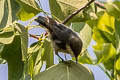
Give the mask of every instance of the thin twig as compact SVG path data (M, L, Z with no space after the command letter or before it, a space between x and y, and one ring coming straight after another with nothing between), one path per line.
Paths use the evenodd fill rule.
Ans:
M91 3L95 1L96 0L92 0L85 5L77 10L71 14L66 18L65 19L62 23L63 24L65 24L72 18L85 8L89 6Z
M39 37L35 36L37 35L29 34L29 36L38 40L39 40Z
M100 1L95 1L95 4L99 7L103 9L106 9L103 3L99 2Z

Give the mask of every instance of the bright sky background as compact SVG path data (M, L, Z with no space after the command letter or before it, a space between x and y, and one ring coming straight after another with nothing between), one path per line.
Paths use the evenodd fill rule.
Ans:
M90 65L86 65L84 66L88 66L89 69L93 72L95 79L96 80L109 80L107 76L105 74L99 67ZM8 80L8 71L7 64L0 64L0 80ZM48 0L40 0L42 4L43 9L47 12L50 12L49 7ZM95 57L95 56L92 49L92 45L96 43L93 41L92 41L88 49L89 49L89 50L91 54L90 54L94 59ZM43 30L41 30L37 28L32 30L28 33L32 33L35 34L33 33L39 34L45 31ZM30 43L36 40L31 38L29 39L29 43ZM19 22L23 24L23 25L27 25L29 23L27 22ZM59 61L55 61L56 63Z

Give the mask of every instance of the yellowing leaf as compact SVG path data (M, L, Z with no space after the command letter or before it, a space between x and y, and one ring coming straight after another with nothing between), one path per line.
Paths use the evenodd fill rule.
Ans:
M17 1L19 4L21 8L17 14L17 16L20 20L25 21L31 18L37 14L41 12L41 10L35 1L36 0L17 0Z
M109 43L106 43L102 45L97 45L97 47L101 47L101 49L97 50L96 49L94 45L93 49L94 47L94 52L96 55L97 59L97 63L104 62L105 62L116 55L116 50L113 46L113 45Z
M120 57L119 57L116 62L116 69L119 70L120 70Z
M106 13L104 13L104 15L99 18L97 26L100 30L110 33L113 33L114 31L114 21L115 21L114 17L111 16Z
M94 28L93 32L93 36L92 36L95 41L99 44L108 43L112 43L115 47L116 42L115 44L115 36L105 31L100 30L102 29Z

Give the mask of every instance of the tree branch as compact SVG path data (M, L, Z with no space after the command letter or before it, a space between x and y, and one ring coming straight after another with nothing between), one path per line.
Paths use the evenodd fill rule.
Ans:
M36 36L32 34L29 34L29 36L38 40L39 40L39 37Z
M99 2L100 1L95 1L95 4L99 7L103 9L106 9L103 3Z
M89 6L91 3L95 1L96 0L92 0L85 5L77 10L71 14L66 18L65 19L62 23L63 24L65 24L72 18L85 8Z

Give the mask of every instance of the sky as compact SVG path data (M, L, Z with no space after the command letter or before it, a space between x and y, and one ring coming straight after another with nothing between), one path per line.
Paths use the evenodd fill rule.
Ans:
M86 66L93 72L95 79L96 80L109 80L107 76L105 74L99 67L90 65L84 65ZM8 71L7 64L0 64L0 80L8 80ZM40 0L42 4L43 9L47 12L50 12L48 1L49 0ZM29 33L33 33L34 35L34 33L39 34L45 32L43 31L45 30L36 28L34 29L29 31ZM91 41L91 43L89 47L88 48L88 49L91 54L90 54L94 59L95 57L95 56L93 52L92 45L96 43L93 41ZM29 38L29 44L30 44L36 40L32 38ZM22 22L20 21L21 24L26 25L27 25L29 21L25 22ZM56 63L58 63L57 59L55 62ZM38 14L41 15L43 14ZM32 23L35 24L37 23ZM56 56L55 57L56 59Z

